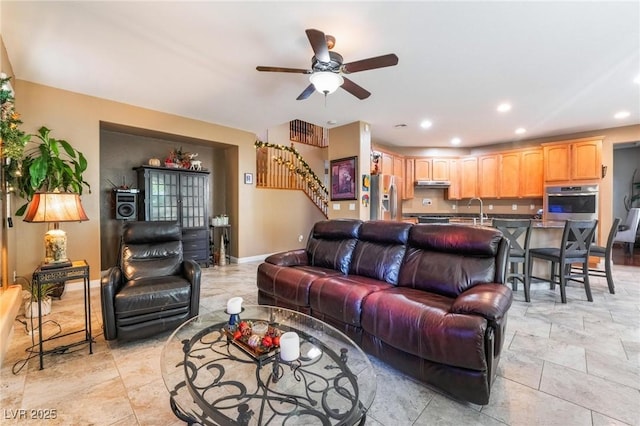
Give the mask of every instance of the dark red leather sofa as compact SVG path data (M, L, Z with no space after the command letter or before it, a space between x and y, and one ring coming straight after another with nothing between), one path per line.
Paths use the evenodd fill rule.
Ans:
M487 404L503 343L508 310L512 302L512 291L504 284L509 244L498 230L492 228L434 224L413 224L386 221L330 220L315 223L306 248L271 255L257 268L258 303L285 307L309 314L334 326L347 334L367 352L408 374L441 389L457 398L479 404Z

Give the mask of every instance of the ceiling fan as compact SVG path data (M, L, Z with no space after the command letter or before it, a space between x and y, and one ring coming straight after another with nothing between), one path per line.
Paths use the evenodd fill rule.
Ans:
M305 100L315 91L326 94L332 93L340 87L360 99L367 99L371 93L344 76L346 74L397 65L398 57L394 54L388 54L343 64L343 57L336 52L330 50L335 46L335 38L315 29L307 29L305 31L314 53L311 63L311 69L304 69L262 66L255 67L259 71L309 74L311 84L298 96L296 100Z

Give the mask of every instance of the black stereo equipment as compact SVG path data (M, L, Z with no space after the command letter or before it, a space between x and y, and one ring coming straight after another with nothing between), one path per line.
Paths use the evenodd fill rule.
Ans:
M135 220L137 216L137 192L117 190L115 193L115 218L119 220Z

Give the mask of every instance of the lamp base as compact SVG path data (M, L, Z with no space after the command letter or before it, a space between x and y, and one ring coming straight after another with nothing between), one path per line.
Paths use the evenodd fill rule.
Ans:
M62 230L58 228L56 222L55 228L48 231L47 232L44 237L45 249L45 263L63 263L68 261L67 254L67 240L66 233Z

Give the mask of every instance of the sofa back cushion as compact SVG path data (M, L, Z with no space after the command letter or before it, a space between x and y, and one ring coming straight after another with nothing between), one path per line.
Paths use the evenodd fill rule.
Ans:
M359 238L355 248L351 262L349 273L355 275L364 276L388 282L393 285L397 284L399 270L405 253L409 230L412 225L408 223L388 221L368 221L361 226Z
M141 222L132 221L124 223L120 254L120 265L126 281L147 277L158 277L178 274L181 269L183 258L182 231L180 225L176 222L153 221Z
M421 224L412 226L409 232L407 251L399 272L398 286L415 288L451 297L456 297L469 288L481 283L493 283L500 275L498 260L499 254L505 251L505 241L501 232L493 228L476 227L461 225L441 225Z
M362 221L351 219L338 219L334 220L329 220L316 223L313 228L307 244L307 252L309 265L336 270L345 275L348 273L351 260L358 236Z

